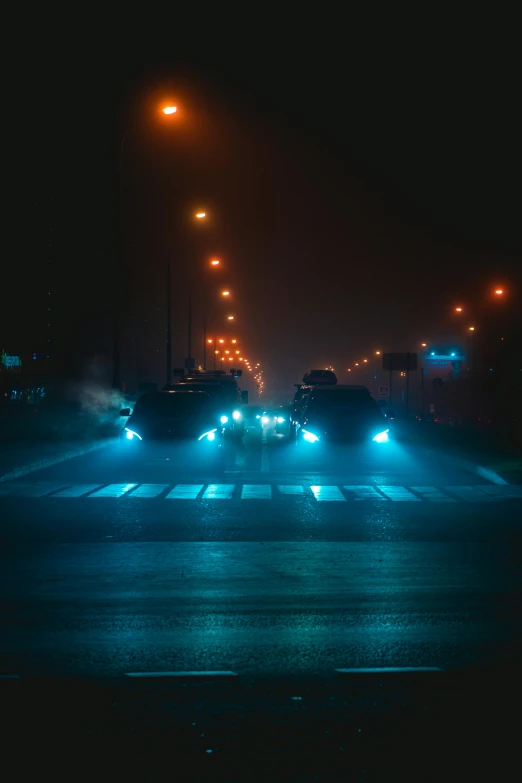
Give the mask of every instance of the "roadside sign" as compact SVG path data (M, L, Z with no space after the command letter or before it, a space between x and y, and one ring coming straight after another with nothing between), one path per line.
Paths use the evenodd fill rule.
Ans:
M379 397L389 397L389 386L379 386Z

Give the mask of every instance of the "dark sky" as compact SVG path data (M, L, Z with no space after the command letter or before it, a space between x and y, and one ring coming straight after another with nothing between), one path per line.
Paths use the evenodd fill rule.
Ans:
M499 281L520 297L521 127L518 117L520 60L506 20L481 28L428 19L360 28L328 17L286 22L277 17L257 24L210 20L209 28L160 25L130 37L114 26L102 37L95 28L65 45L54 37L24 50L23 68L13 72L8 92L13 110L6 149L7 182L13 195L10 227L12 267L7 273L8 288L27 289L27 278L37 280L30 295L37 300L42 281L41 230L35 231L34 204L53 194L50 217L60 273L56 291L81 352L105 350L115 295L124 303L128 371L151 377L163 372L165 281L165 260L171 257L174 283L174 364L184 357L187 274L207 252L219 254L227 264L222 279L234 292L238 332L251 357L263 361L271 380L291 385L307 367L329 364L340 367L373 347L413 350L418 340L450 329L445 315L454 300L480 298L488 286ZM124 128L129 128L123 151L125 268L115 266L118 232L118 145ZM193 280L195 337L200 345L204 296L212 293L201 276ZM213 214L212 225L196 233L185 217L200 202ZM176 124L167 125L156 111L162 100L170 96L182 108ZM20 312L11 300L3 313L11 325ZM157 37L165 26L169 35Z

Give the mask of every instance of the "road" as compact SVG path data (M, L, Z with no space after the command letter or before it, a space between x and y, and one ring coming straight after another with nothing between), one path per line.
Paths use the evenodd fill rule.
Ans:
M245 674L324 674L338 668L383 667L460 667L493 666L517 661L520 639L522 566L522 489L489 481L473 467L413 446L389 443L379 452L338 456L330 466L312 458L297 461L293 449L280 443L263 443L250 433L222 476L205 473L195 464L174 464L167 456L130 454L125 442L54 466L16 481L0 483L1 601L2 640L0 674L118 675L133 672L225 670Z

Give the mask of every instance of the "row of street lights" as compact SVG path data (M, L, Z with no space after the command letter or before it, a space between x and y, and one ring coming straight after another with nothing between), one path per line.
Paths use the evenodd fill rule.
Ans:
M234 347L225 349L226 338L207 338L207 317L212 314L205 313L203 331L203 368L206 369L207 347L214 345L214 368L218 359L221 369L226 361L231 362L237 359L250 372L255 371L248 359L242 356L237 344L237 338L231 340L230 345ZM167 267L167 314L166 361L167 383L172 381L172 336L171 313L172 295L171 272L171 261L169 256ZM121 333L120 315L119 311L116 317L114 340L114 370L113 383L115 387L120 387ZM195 360L192 356L192 293L189 289L188 300L188 314L187 331L188 355L185 361L186 369L191 370L195 365ZM205 223L209 217L206 210L201 208L193 213L193 221ZM223 268L221 258L211 257L208 261L209 268L217 272ZM224 301L229 302L233 300L233 292L227 287L222 287L218 298ZM161 110L166 117L172 117L178 114L178 107L174 105L166 105ZM128 132L128 127L122 137L120 145L120 188L122 181L122 175L123 144ZM224 319L226 324L231 325L236 322L236 315L229 310ZM123 254L123 233L122 235L122 256Z

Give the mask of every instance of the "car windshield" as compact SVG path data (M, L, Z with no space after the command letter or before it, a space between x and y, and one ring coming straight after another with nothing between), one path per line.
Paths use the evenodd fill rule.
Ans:
M188 392L184 393L170 392L149 394L143 396L137 403L134 412L136 416L153 416L163 418L173 418L188 417L200 414L210 410L212 405L208 395L201 393Z

